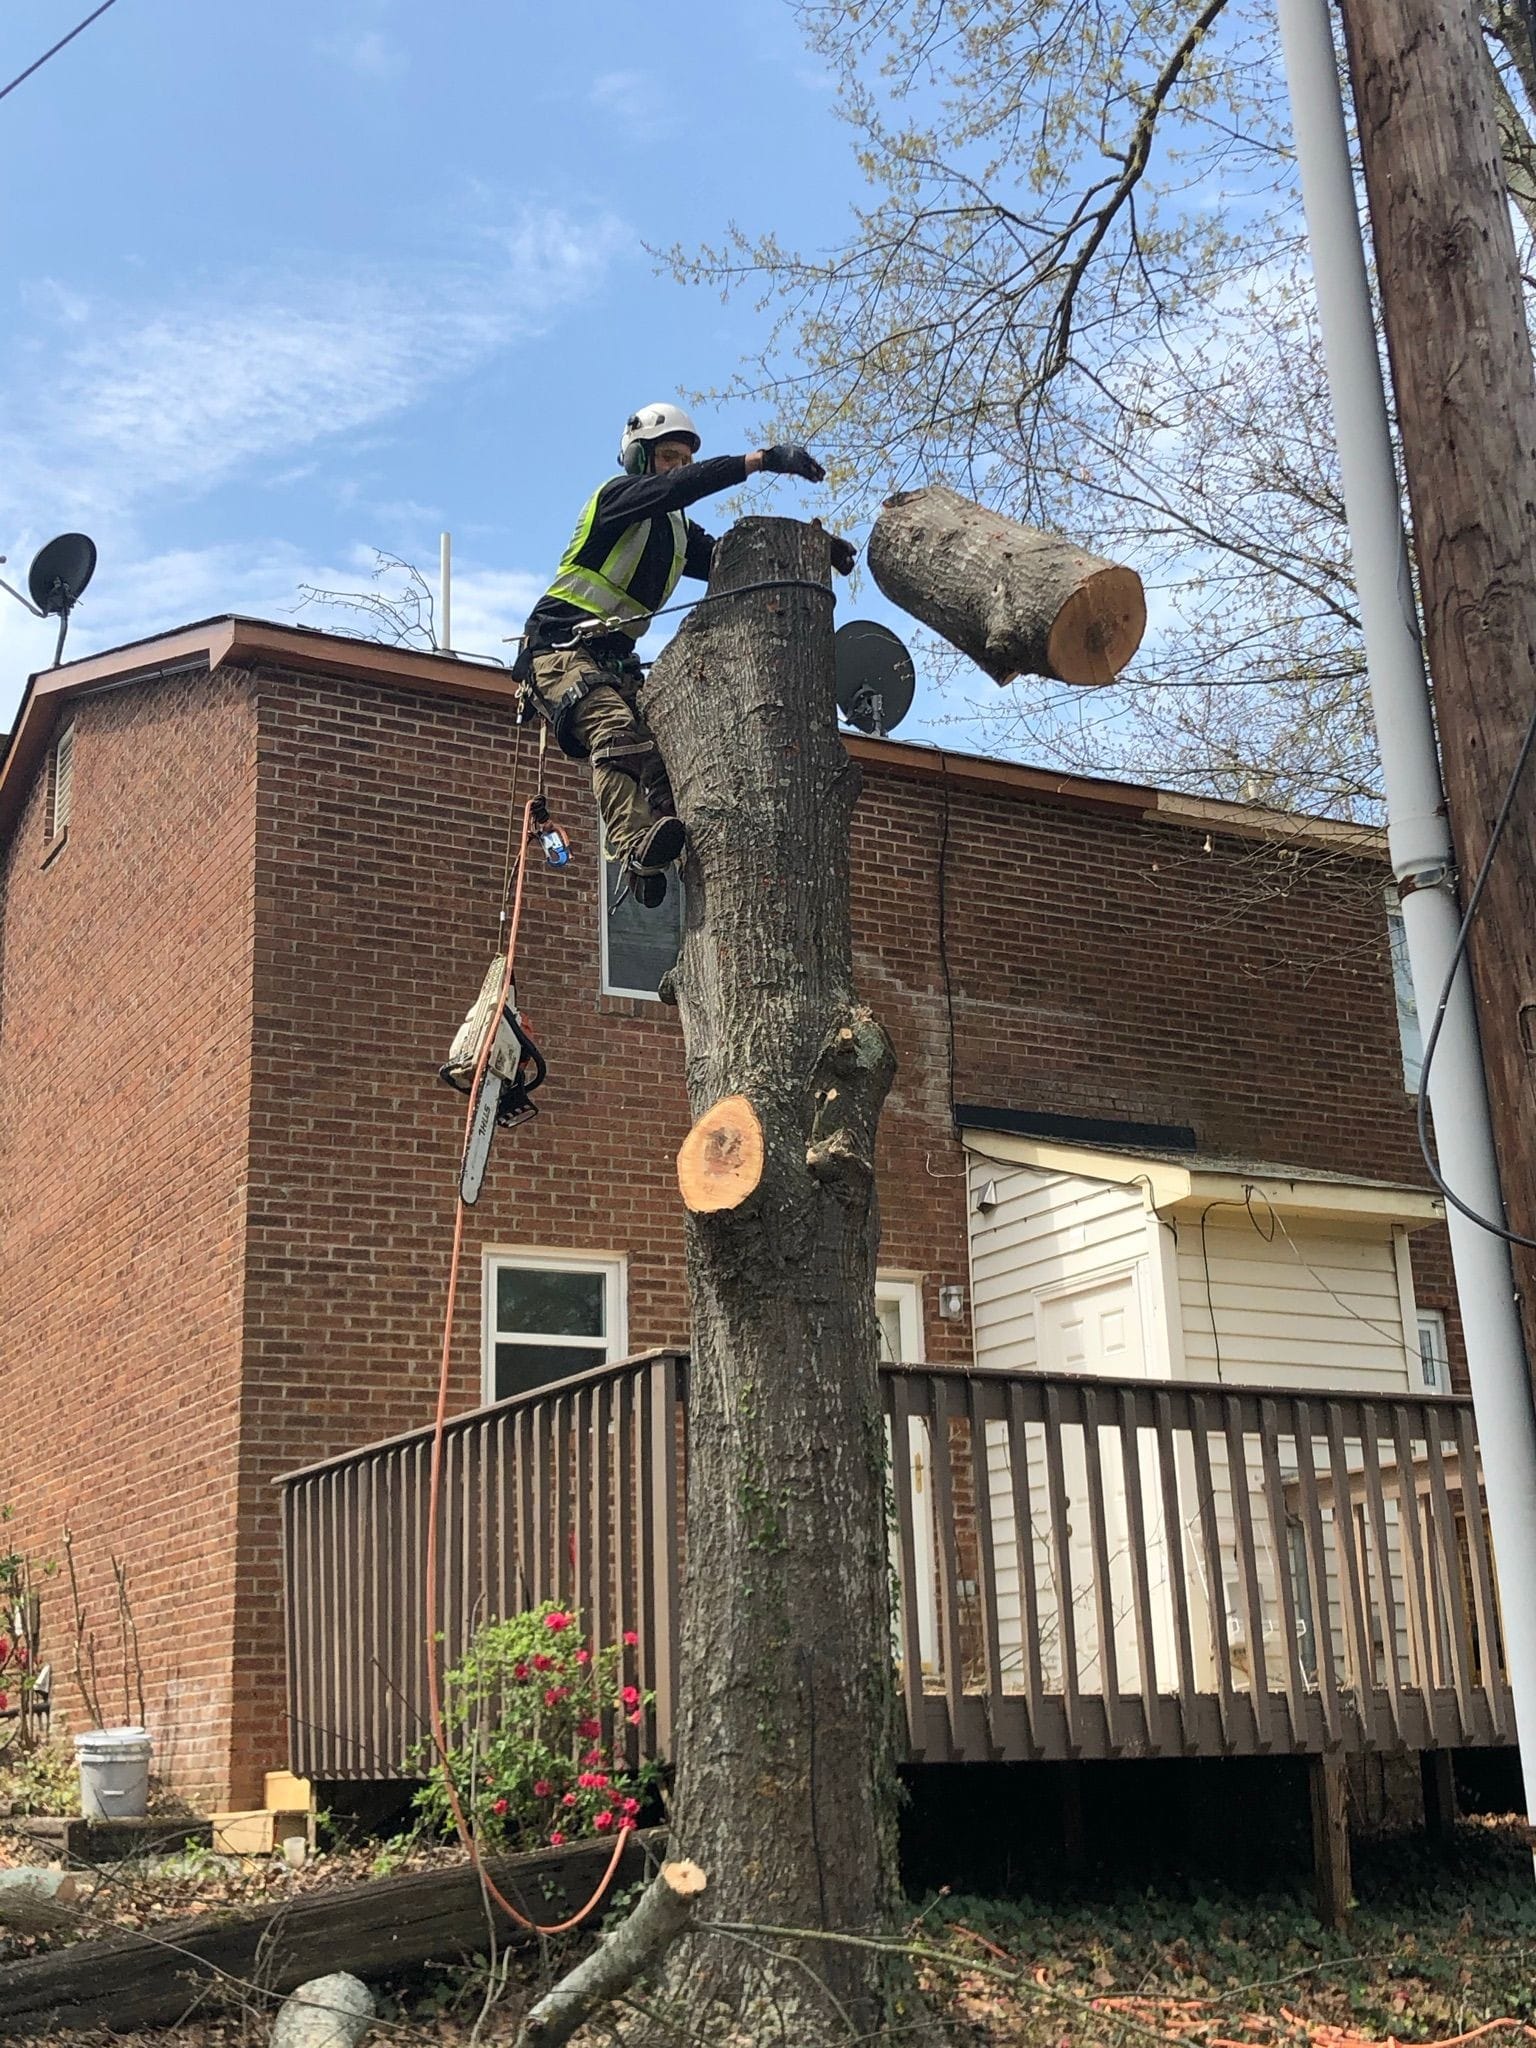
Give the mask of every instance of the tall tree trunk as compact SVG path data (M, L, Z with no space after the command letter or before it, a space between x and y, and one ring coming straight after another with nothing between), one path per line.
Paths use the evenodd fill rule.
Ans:
M690 835L686 931L674 985L684 1027L689 1094L696 1118L731 1097L725 1124L763 1148L737 1185L692 1195L686 1240L693 1324L688 1521L673 1850L709 1874L709 1919L865 1931L889 1921L896 1905L894 1696L874 1287L878 1224L872 1168L876 1124L895 1066L886 1033L856 1001L851 974L849 824L860 778L836 731L830 592L802 587L746 594L695 613L655 665L644 701ZM712 1999L748 2016L756 2001L805 2048L879 2026L893 1989L878 1956L808 1943L792 1959L705 1934L686 1944L673 1987L696 2014ZM754 518L740 523L717 548L711 592L778 578L829 581L826 537L797 521ZM702 1149L719 1150L717 1118Z

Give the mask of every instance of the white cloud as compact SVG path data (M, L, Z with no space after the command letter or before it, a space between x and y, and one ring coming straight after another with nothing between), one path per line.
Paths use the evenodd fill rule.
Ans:
M527 210L494 239L482 238L471 259L414 267L409 277L364 266L229 277L195 290L165 291L150 311L98 299L73 311L61 343L51 294L23 293L37 322L52 315L47 349L23 323L8 375L7 425L0 427L0 535L26 516L59 525L121 513L166 489L184 499L265 460L292 474L296 460L327 439L352 436L407 409L419 396L542 328L591 288L632 237L612 215L578 222L557 210Z
M384 81L401 75L405 68L405 56L398 44L377 29L362 29L351 32L342 32L322 39L316 46L320 53L367 80Z
M660 80L656 74L643 70L619 69L598 74L588 89L588 103L629 134L659 137L676 132L677 122L663 100Z

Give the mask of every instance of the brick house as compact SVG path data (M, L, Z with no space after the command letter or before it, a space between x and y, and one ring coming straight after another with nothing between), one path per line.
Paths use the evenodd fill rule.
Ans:
M1140 1669L1137 1746L1156 1745L1160 1696L1184 1696L1178 1743L1278 1741L1268 1704L1283 1699L1291 1748L1376 1739L1413 1749L1509 1739L1471 1427L1449 1381L1459 1342L1444 1238L1416 1150L1379 844L1347 828L885 741L849 739L865 775L854 840L857 973L902 1062L881 1130L881 1322L892 1357L930 1369L892 1397L904 1506L904 1680L917 1752L963 1754L978 1688L1019 1703L1021 1755L1120 1738ZM223 617L34 676L0 770L0 1385L7 1417L0 1488L21 1544L54 1556L69 1528L108 1697L120 1698L109 1559L126 1566L160 1763L189 1793L241 1805L288 1757L326 1776L287 1687L308 1631L291 1523L286 1644L278 1478L422 1428L432 1410L462 1108L434 1073L495 946L512 793L527 794L534 742L514 738L507 678L492 666ZM649 993L674 941L666 920L604 913L584 771L552 756L550 795L578 847L570 870L536 874L521 947L521 994L551 1064L539 1119L499 1142L472 1227L455 1362L455 1410L511 1414L553 1381L687 1341L673 1154L688 1125L676 1015ZM48 1633L67 1708L68 1600L50 1587Z

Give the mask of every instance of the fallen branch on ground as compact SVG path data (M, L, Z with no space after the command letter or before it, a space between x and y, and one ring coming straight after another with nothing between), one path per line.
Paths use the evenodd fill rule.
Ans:
M707 1886L706 1874L692 1861L667 1862L625 1922L535 2004L524 2023L516 2048L558 2048L595 2012L615 1999L659 1959L671 1944L692 1925L697 1902Z
M22 1934L51 1933L78 1924L78 1911L72 1908L80 1890L76 1879L66 1872L24 1866L0 1869L0 1926Z

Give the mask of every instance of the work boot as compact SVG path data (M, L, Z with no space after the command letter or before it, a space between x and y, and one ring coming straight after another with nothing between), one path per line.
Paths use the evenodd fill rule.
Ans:
M678 859L686 844L686 829L676 817L665 817L657 820L630 851L627 865L638 878L664 876L664 870Z
M637 904L646 911L659 908L666 899L668 885L665 873L631 873L631 890Z

